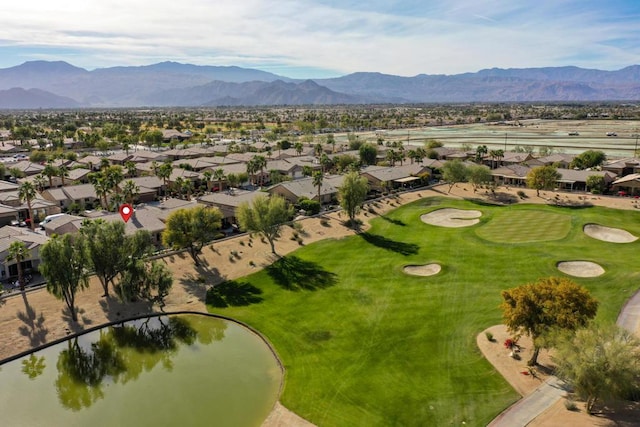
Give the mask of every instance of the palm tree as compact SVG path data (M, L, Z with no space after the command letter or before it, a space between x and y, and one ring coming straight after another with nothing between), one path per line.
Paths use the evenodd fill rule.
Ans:
M107 196L110 190L103 176L99 173L93 173L95 174L90 174L89 178L94 188L96 195L99 199L103 208L103 209L107 209Z
M255 156L247 162L246 167L247 174L248 174L251 180L251 184L255 186L255 174L258 170L257 165L255 160Z
M210 189L210 184L213 178L213 172L209 170L205 171L204 171L202 175L206 185L206 191L209 192L210 192L211 188Z
M124 176L123 171L121 166L110 166L102 171L102 172L106 182L108 184L110 191L115 191L113 192L119 193L120 191L119 184L124 180Z
M267 164L267 160L264 156L260 155L256 155L251 159L255 161L256 171L260 171L260 185L264 185L264 179L263 174Z
M300 156L303 150L303 145L301 142L297 142L294 144L294 148L298 156Z
M69 175L69 171L67 166L66 165L62 165L57 168L58 170L58 175L61 179L62 186L66 185L65 184L65 177L68 177Z
M42 175L46 176L48 178L49 182L49 188L53 187L52 186L52 177L58 175L58 171L56 167L50 162L48 162L42 171Z
M41 174L39 174L34 177L33 182L33 183L38 191L40 192L44 191L46 185L46 181L45 177Z
M124 184L122 190L122 194L127 203L133 205L135 199L139 194L139 188L133 180L127 180Z
M323 173L328 171L328 169L330 169L332 165L332 161L324 152L320 158L320 162L322 170Z
M32 209L32 200L36 198L37 193L32 183L27 181L21 184L19 188L19 198L21 202L26 201L29 213L30 227L34 231L34 221Z
M25 283L22 263L26 258L30 257L30 252L26 245L23 241L17 240L11 243L8 249L8 255L6 256L6 260L9 261L15 260L17 265L18 281L20 286L20 290L23 291L25 290Z
M483 158L487 154L488 150L487 146L485 145L481 145L476 148L476 154L475 159L477 163L481 163Z
M124 166L126 167L128 177L135 177L137 173L136 164L133 162L129 160L130 161L126 161Z
M186 200L191 200L191 194L194 190L194 186L193 181L187 178L182 181L180 188L180 192L186 194Z
M173 167L172 163L166 162L160 166L156 168L156 176L161 179L163 180L163 184L165 189L165 193L166 193L168 186L168 181L173 171Z
M324 175L321 171L315 171L313 175L312 181L314 186L317 187L318 191L318 202L322 205L321 193L321 189L323 181Z
M213 177L218 183L218 191L222 191L222 182L225 178L225 173L224 169L220 168L217 168L213 173Z

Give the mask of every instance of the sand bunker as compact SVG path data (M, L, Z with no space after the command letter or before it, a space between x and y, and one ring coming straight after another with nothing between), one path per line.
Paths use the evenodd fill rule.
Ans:
M420 265L409 265L404 267L403 270L406 274L418 276L431 276L437 274L441 271L441 265L433 263L432 264Z
M564 261L557 264L557 269L566 274L576 277L596 277L604 274L605 270L598 264L593 262L585 261Z
M422 221L428 224L438 226L455 228L472 226L479 222L479 217L483 214L479 211L475 210L464 210L449 208L442 208L420 216Z
M639 238L622 229L601 226L596 224L588 224L584 226L584 233L590 237L607 242L618 243L628 243L633 242Z

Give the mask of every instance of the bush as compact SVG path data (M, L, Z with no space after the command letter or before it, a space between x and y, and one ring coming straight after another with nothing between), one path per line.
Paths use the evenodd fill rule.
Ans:
M518 192L517 190L517 195L522 199L528 198L527 197L527 196L525 192L521 190L519 190Z
M493 342L495 341L493 333L489 332L485 332L485 335L488 341Z
M567 410L572 411L577 411L578 409L576 403L571 399L567 398L564 402L564 404Z
M321 209L320 203L318 201L307 199L300 199L298 202L298 208L305 211L307 215L315 215L319 213Z

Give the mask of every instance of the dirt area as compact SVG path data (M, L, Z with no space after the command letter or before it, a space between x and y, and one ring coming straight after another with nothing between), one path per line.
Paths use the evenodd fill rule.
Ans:
M636 241L638 238L627 231L622 229L607 227L595 224L586 224L583 230L585 234L592 238L607 242L616 243L630 243Z
M605 270L598 264L593 262L585 261L565 261L557 264L558 270L566 274L576 277L596 277L604 274Z
M403 270L406 274L425 277L434 275L438 274L441 270L441 266L438 264L427 264L425 265L409 265L404 267Z
M96 278L92 278L89 288L77 295L77 305L79 309L79 322L73 323L66 312L63 302L55 299L43 289L35 290L11 296L3 300L0 309L0 360L76 332L108 322L150 312L152 308L144 304L122 304L115 299L102 297L102 290ZM190 257L184 253L161 258L172 270L174 277L174 285L167 301L166 311L190 310L195 311L205 311L204 298L206 287L214 283L247 275L273 262L274 258L267 245L258 238L251 239L247 236L241 236L216 243L203 251L204 265L196 270ZM328 238L338 239L355 233L341 224L346 217L338 213L333 213L320 218L309 218L301 221L304 231L301 235L305 244ZM502 343L490 343L482 336L489 349L497 349L504 366L500 371L519 393L529 393L539 384L539 380L519 373L520 365L508 365L516 362L503 353ZM441 186L431 190L421 190L377 203L374 214L364 210L359 217L366 225L369 219L416 199L426 197L446 195L447 186ZM635 209L635 205L629 198L607 197L594 197L575 194L562 194L561 199L566 203L602 205L622 209ZM299 417L279 405L274 410L279 411L266 426L294 426L303 425ZM496 196L491 194L474 193L469 185L457 184L448 196L494 200ZM295 240L291 240L293 229L286 227L282 237L275 246L279 254L284 255L297 249L299 245ZM541 192L541 197L535 197L535 190L525 190L527 196L526 203L548 203L554 199L555 193ZM496 194L503 194L517 200L516 189L501 189ZM524 339L520 342L526 351L527 344Z
M479 217L483 214L479 211L475 210L464 210L449 208L445 208L436 210L421 216L421 220L426 223L431 225L452 228L468 227L479 223Z

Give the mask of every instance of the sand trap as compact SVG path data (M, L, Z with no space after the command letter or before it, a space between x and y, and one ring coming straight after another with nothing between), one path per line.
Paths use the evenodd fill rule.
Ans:
M428 224L437 226L455 228L472 226L479 222L479 217L483 214L479 211L475 210L464 210L449 208L442 208L420 216L422 221Z
M621 229L602 226L595 224L586 224L583 229L584 233L590 237L607 242L618 243L628 243L636 241L638 238L625 230Z
M409 265L404 267L403 270L406 274L418 276L430 276L438 274L441 270L441 265L433 263L432 264L420 265Z
M605 270L598 264L593 262L585 261L564 261L557 264L557 269L566 274L576 277L596 277L604 274Z

